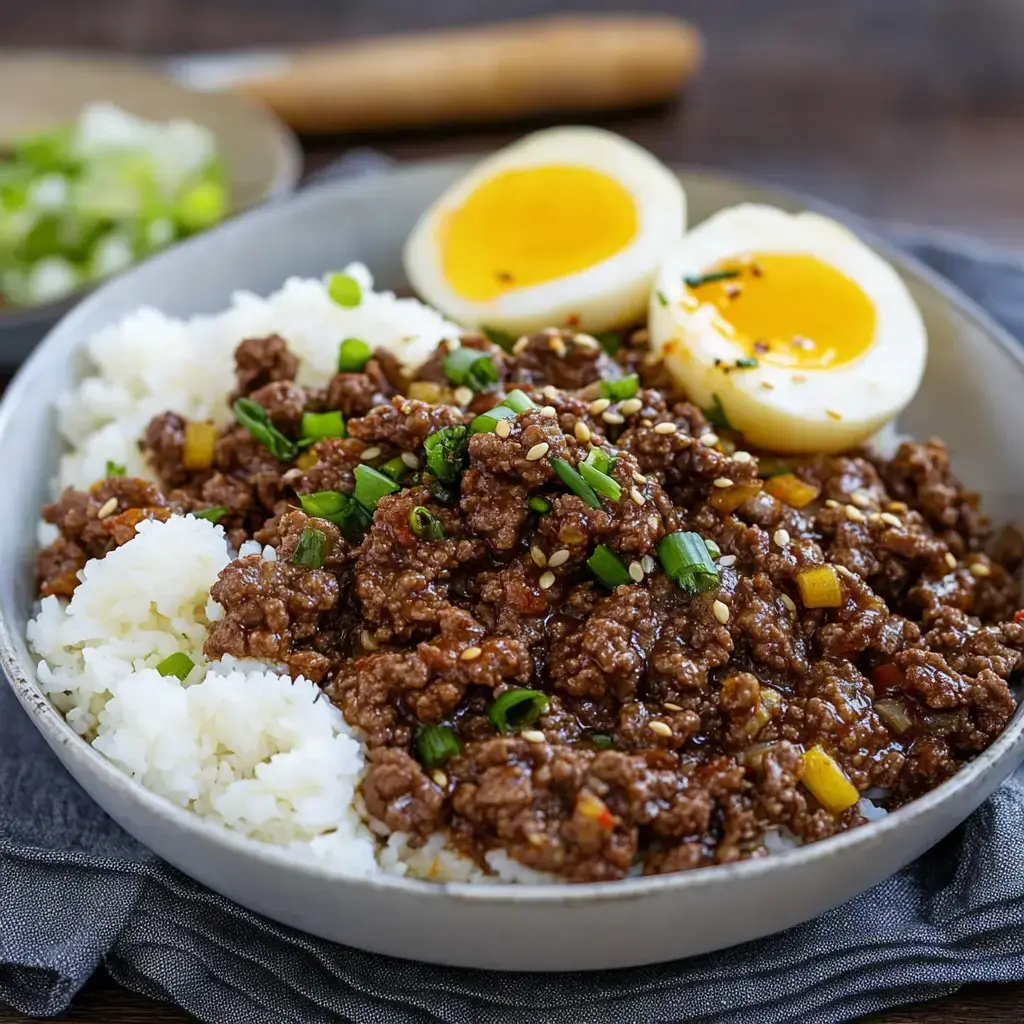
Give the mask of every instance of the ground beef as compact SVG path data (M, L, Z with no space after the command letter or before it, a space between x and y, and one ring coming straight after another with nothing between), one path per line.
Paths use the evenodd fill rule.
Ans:
M276 334L267 337L248 339L240 343L235 352L237 388L231 399L247 396L271 383L285 381L293 381L298 370L298 359L290 352L284 339Z

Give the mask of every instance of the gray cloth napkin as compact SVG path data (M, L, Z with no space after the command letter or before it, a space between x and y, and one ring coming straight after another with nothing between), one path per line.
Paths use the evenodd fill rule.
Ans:
M441 968L369 954L318 940L261 918L183 877L119 829L82 791L47 748L7 687L0 684L0 999L31 1015L60 1014L99 965L127 988L177 1004L203 1021L389 1024L513 1024L640 1024L689 1021L723 1024L847 1021L869 1012L944 995L969 982L1024 980L1024 773L1007 781L971 819L910 867L860 897L814 921L774 937L700 958L626 971L563 975L515 975ZM1008 255L923 236L902 237L905 244L979 301L1019 338L1024 339L1024 266ZM364 153L355 160L356 172L379 169Z

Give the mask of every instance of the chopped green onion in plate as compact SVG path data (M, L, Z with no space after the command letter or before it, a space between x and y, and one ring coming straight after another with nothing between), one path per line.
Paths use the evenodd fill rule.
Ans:
M490 355L467 347L460 347L448 353L444 362L444 373L453 385L469 387L472 391L482 391L499 381L499 374L496 366Z
M163 660L156 666L158 673L162 676L173 676L184 682L195 666L193 659L183 652L176 652Z
M598 581L610 590L622 585L631 585L635 582L629 574L627 567L615 552L605 545L598 545L593 553L587 560L587 566Z
M307 412L302 415L301 430L303 440L310 442L315 442L325 438L343 438L347 435L343 416L340 411L331 411L322 413Z
M505 735L532 726L546 712L549 702L547 694L529 689L511 689L505 691L496 699L489 712L489 718L501 734Z
M365 464L359 464L354 468L355 486L353 493L355 500L369 512L373 512L383 497L401 490L400 486L395 480L376 469Z
M707 545L703 538L695 532L679 531L667 535L659 542L657 551L659 560L665 572L684 592L693 595L714 589L719 586L720 578Z
M366 342L358 338L351 337L343 340L339 345L338 366L338 372L362 372L372 355L372 349Z
M440 768L452 757L457 756L461 751L461 743L454 728L446 724L423 726L415 739L415 749L418 760L428 769Z

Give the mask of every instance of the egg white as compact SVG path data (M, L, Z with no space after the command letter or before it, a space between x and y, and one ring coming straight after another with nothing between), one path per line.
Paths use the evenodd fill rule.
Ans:
M793 215L772 207L749 204L723 210L692 230L673 250L659 269L649 308L649 330L652 348L662 354L668 369L693 401L706 408L713 405L717 396L731 426L742 432L750 443L773 451L796 453L841 451L861 443L897 415L918 390L926 361L927 338L920 312L895 270L847 229L823 216L808 212ZM750 353L723 332L716 307L707 301L690 310L681 303L687 291L683 278L698 276L723 261L750 253L805 254L827 263L857 284L876 309L873 341L862 356L836 366L819 369L777 366L763 360L753 369L725 370Z
M404 264L408 280L419 296L457 322L470 327L493 327L519 335L548 326L570 325L591 333L625 326L643 319L657 265L686 228L686 199L679 179L644 149L608 131L586 127L564 127L535 132L483 161L455 184L422 215L405 245ZM637 236L622 250L584 270L537 285L511 290L487 301L468 300L452 290L443 273L439 231L447 213L461 205L487 179L508 169L564 163L589 168L616 180L635 199L638 215Z

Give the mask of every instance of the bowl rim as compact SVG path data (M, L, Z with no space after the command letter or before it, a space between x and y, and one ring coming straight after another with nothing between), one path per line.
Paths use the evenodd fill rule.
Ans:
M18 699L51 747L68 749L70 757L123 798L198 840L216 844L226 852L260 861L264 867L297 872L312 881L357 886L370 891L400 893L435 901L450 899L486 904L540 904L630 900L730 883L751 882L785 869L794 871L851 850L870 847L924 817L995 770L1003 767L1000 783L1024 756L1024 702L995 742L943 784L884 817L829 838L769 856L664 875L630 878L609 882L575 883L433 882L385 873L350 875L332 863L304 857L223 827L175 804L125 774L76 733L44 695L34 677L34 661L21 662L8 616L0 614L0 663ZM981 307L935 271L878 236L854 213L799 192L744 176L673 164L671 169L683 179L723 180L771 200L771 196L838 219L898 269L933 291L1003 351L1024 376L1024 348ZM214 234L234 231L251 218L274 215L280 207L317 205L325 193L355 193L384 178L394 178L397 186L424 173L459 170L478 160L474 157L413 162L375 175L324 183L292 197L261 206L154 256L146 265L176 257ZM9 442L15 423L15 409L28 391L33 369L58 330L65 335L101 301L107 288L130 287L134 268L84 297L47 335L14 378L0 401L0 446Z

